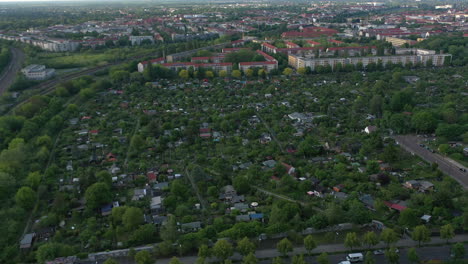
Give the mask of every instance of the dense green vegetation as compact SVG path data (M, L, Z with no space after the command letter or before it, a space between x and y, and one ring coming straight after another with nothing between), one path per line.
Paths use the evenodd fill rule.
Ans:
M467 165L468 158L463 149L468 143L467 85L468 67L467 39L457 35L431 37L416 46L453 54L453 59L440 68L418 65L371 64L367 66L336 65L334 71L329 67L290 69L286 54L275 54L280 69L269 71L257 67L242 72L235 68L239 62L265 60L253 50L260 48L258 43L247 44L251 49L228 54L225 61L235 63L233 72L189 68L174 72L162 66L150 66L142 73L137 72L137 62L240 38L239 34L208 41L194 41L127 47L128 40L93 49L86 47L71 53L49 53L21 44L28 56L27 63L37 63L65 71L75 68L89 68L128 60L124 63L89 76L58 84L52 92L42 95L27 89L36 84L20 76L11 88L30 100L14 108L13 114L0 116L0 263L42 263L57 257L75 255L84 259L89 253L130 248L128 255L138 263L153 263L155 258L198 254L200 264L212 256L227 264L235 251L241 254L243 263L257 263L254 253L257 247L275 247L282 256L290 255L295 246L303 245L309 254L321 244L341 243L351 251L360 248L370 248L381 242L388 247L384 254L389 262L396 263L399 258L394 244L405 236L422 245L436 235L449 243L456 234L468 231L468 193L450 177L442 173L435 164L429 164L403 150L393 139L394 134L419 134L432 150ZM115 9L104 9L93 12L77 9L69 13L60 8L52 12L47 7L31 16L31 9L10 12L0 19L0 29L12 28L12 16L19 17L19 28L122 17ZM250 33L260 37L275 37L287 30L286 22L270 26L261 23ZM391 45L371 38L343 39L349 45L376 45L380 54ZM38 234L30 250L19 250L18 243L23 235L31 232ZM241 19L248 8L236 8L224 18L210 18L210 22ZM452 246L453 263L461 262L465 254L462 243ZM129 12L145 17L168 13L159 9L144 11L139 8ZM0 48L0 71L8 61L9 53L6 45ZM425 189L407 185L413 181L424 181L432 187ZM342 21L362 13L341 13L333 21ZM8 94L1 98L2 105L18 103ZM324 252L316 258L319 263L329 263L328 254ZM304 254L292 257L292 263L305 264ZM152 250L136 252L133 247L152 244ZM212 56L217 50L198 51L194 56ZM410 249L408 258L416 263L419 258L415 249ZM386 226L382 229L369 226L374 219ZM296 6L285 6L284 11L303 12ZM186 10L201 11L200 7L181 4ZM368 252L365 263L372 263L372 253ZM78 33L66 37L81 38L87 34ZM422 215L431 215L430 221L421 220ZM375 132L364 132L366 128L375 128ZM337 225L350 223L338 231ZM281 258L275 258L272 263L282 263ZM180 263L176 257L170 264ZM112 258L104 263L116 263Z
M9 46L5 44L2 42L0 45L0 73L2 73L6 66L9 64L11 55L10 53Z
M359 225L376 218L401 234L403 226L412 228L420 224L419 215L430 213L434 216L433 228L450 223L457 231L466 227L467 215L453 216L452 211L466 212L466 194L449 178L427 165L417 165L418 159L404 152L385 137L387 128L400 132L441 132L446 125L462 126L453 138L463 139L466 132L466 114L458 110L465 102L460 94L464 80L450 75L466 76L466 67L418 71L396 68L392 71L370 72L364 76L359 72L283 77L267 80L254 78L242 87L238 81L215 79L206 84L194 79L188 82L161 80L154 86L145 81L154 80L152 75L136 73L130 64L110 70L110 82L82 78L59 86L54 94L36 97L16 111L17 115L0 118L2 152L0 156L0 164L4 185L1 228L6 235L2 237L3 260L40 261L58 256L115 248L117 242L123 242L125 247L163 241L154 251L157 256L173 255L175 241L181 244L181 253L189 253L213 239L225 237L237 240L247 237L253 238L263 233L271 235L287 231L292 241L303 228L312 227L318 229L346 221ZM169 189L163 190L165 211L170 215L167 225L160 229L142 222L142 215L148 213L148 198L132 202L133 188L145 186L147 170L164 166L184 174L184 178L170 182ZM224 214L228 206L218 200L219 190L231 183L239 193L245 195L248 202L261 201L256 212L265 214L266 222L236 222L235 218L241 211ZM37 254L19 255L16 244L31 210L33 219L42 219L31 228L38 231L45 227L54 227L65 219L65 227L56 231L51 243L36 242ZM325 199L310 197L305 193L313 188L310 181L296 181L280 164L271 169L262 168L262 163L268 155L277 161L293 165L296 169L295 177L316 178L325 189L342 183L349 198L342 201L331 196ZM77 129L81 127L98 130L99 134L89 139L108 146L102 153L103 163L88 165L92 150L67 153L67 147L75 145ZM303 136L293 137L296 129L285 116L293 112L308 112L323 116L312 121L313 130ZM113 164L105 161L107 153L112 153L118 160L115 164L136 177L130 184L122 189L115 186L107 169ZM408 190L401 186L401 177L405 180L423 178L434 183L438 191L424 194ZM382 202L395 199L406 200L412 211L400 215L387 209ZM205 122L222 136L219 141L199 138L198 129ZM176 223L186 223L201 220L205 227L194 233L178 233ZM368 180L368 176L379 172L378 159L388 163L399 176L383 172L378 177L379 186ZM301 205L273 199L256 190L256 186L302 201ZM127 197L106 217L99 216L100 207L120 197ZM370 194L375 200L376 212L368 211L359 200L361 194ZM361 129L370 124L378 125L380 132L370 135L362 134ZM203 200L198 201L187 177L193 177ZM275 140L265 144L258 142L263 133L271 134L275 132ZM127 143L119 144L119 137L113 137L115 128L122 128ZM67 124L71 118L81 119L89 114L91 121L79 121L79 127ZM253 162L247 170L232 170L231 165ZM403 76L416 75L421 79L414 84L405 82ZM87 200L84 211L69 210L80 206L82 196ZM72 186L74 191L64 191L60 178ZM310 163L317 157L328 159L329 163ZM72 173L64 168L71 159L75 169ZM164 181L168 176L162 170L158 181ZM268 107L254 110L255 103L261 103ZM109 89L124 90L122 95L113 94ZM251 123L254 115L260 116L263 121ZM193 209L196 203L202 203L203 210ZM149 115L142 110L151 110L161 114ZM122 111L122 102L128 102L128 110ZM365 119L367 113L376 116L375 120ZM273 94L273 99L264 99L263 94ZM79 185L70 182L72 178L79 178ZM440 91L425 97L432 92L432 85ZM365 173L357 172L359 167L367 168ZM297 149L291 153L284 149ZM247 139L248 145L240 144Z

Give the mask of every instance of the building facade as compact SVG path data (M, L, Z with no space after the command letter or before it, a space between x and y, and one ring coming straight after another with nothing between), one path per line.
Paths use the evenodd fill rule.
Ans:
M359 57L329 58L320 58L304 57L293 55L288 55L288 61L289 65L295 68L295 69L309 67L313 70L320 66L330 66L333 70L339 63L343 66L350 64L356 66L359 64L365 67L373 63L377 64L381 63L385 66L390 63L406 65L410 63L414 65L420 63L426 66L429 62L433 66L443 66L446 60L451 60L451 54L435 54L435 51L418 49L404 49L396 52L396 55L390 56L381 56Z
M44 80L50 78L55 75L55 70L53 69L46 69L45 65L38 65L34 64L28 66L21 70L21 71L25 76L27 79L34 80Z

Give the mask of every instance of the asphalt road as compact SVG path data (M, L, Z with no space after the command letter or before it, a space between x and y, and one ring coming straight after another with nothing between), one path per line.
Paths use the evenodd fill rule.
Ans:
M0 78L0 95L2 95L13 83L16 77L17 72L21 69L22 65L23 62L25 58L24 53L20 50L16 48L11 48L11 59L9 64L4 71L4 72L1 73Z
M460 171L460 168L464 168L462 165L448 158L442 156L436 153L431 152L425 148L419 145L422 140L421 138L414 135L402 135L400 136L394 136L396 142L406 150L420 157L426 161L432 163L437 163L441 171L450 176L462 185L462 186L466 191L468 188L468 172L464 172Z
M437 246L423 247L419 248L415 247L421 262L423 261L436 260L446 261L450 259L450 252L451 246L447 245ZM337 264L346 259L347 253L340 253L338 254L330 254L329 259L331 264ZM413 264L408 259L407 254L408 248L401 248L399 253L400 259L399 264ZM384 255L373 255L376 264L389 264ZM136 263L130 258L127 257L123 258L113 258L121 264L132 264ZM192 263L196 263L197 257L193 256L188 257L184 257L180 259L185 264ZM311 257L305 257L306 262L312 264L317 264L317 256L313 256ZM80 261L81 264L100 264L104 263L104 260L100 260L96 261ZM271 258L259 260L258 264L269 264L273 263ZM156 260L156 264L168 264L171 260L170 259L160 259ZM291 263L291 258L283 259L283 263L287 264ZM241 263L241 258L237 255L235 263ZM465 244L465 249L468 253L468 244ZM366 254L364 251L360 251L361 253Z
M400 251L400 264L404 264L408 263L406 253L408 248L412 247L416 248L421 260L449 260L450 256L450 249L451 245L446 245L446 240L439 237L432 237L431 241L419 248L418 243L410 239L400 239L395 245ZM329 252L330 263L338 263L344 260L349 251L343 244L323 244L314 249L312 253L317 255L323 252ZM106 258L112 257L117 260L119 264L134 264L134 261L128 257L117 257L124 254L119 253L125 250L117 250L98 253L101 256L95 260L83 260L78 263L83 264L102 264ZM259 263L264 264L270 264L272 259L280 255L276 248L258 249L255 253L256 257L261 260ZM179 258L183 264L192 264L196 262L198 256L184 256ZM457 235L449 241L452 243L464 242L468 241L468 233L461 235ZM303 246L297 246L289 256L299 255L307 253ZM378 264L387 263L383 255L373 256ZM236 263L240 263L242 257L236 252L231 259ZM163 258L156 261L157 264L170 264L170 258ZM136 251L143 250L151 250L155 244L141 247L136 247ZM374 246L372 250L386 248L386 246L382 241L378 245ZM307 257L307 263L317 264L315 255L314 257ZM352 252L360 252L365 253L364 249L359 249ZM215 259L209 259L207 263L215 263ZM468 244L465 244L465 248L468 250ZM285 264L291 263L285 260ZM116 252L119 254L114 254Z
M434 260L450 260L450 246L438 246L436 247L430 247L416 248L416 249L421 261ZM342 254L330 255L329 256L330 263L335 264L339 263L341 261L346 260L346 253L340 253ZM399 254L400 258L400 264L413 264L408 260L407 253L408 249L404 248L400 250ZM382 264L390 263L386 260L384 255L374 255L375 263ZM316 257L306 257L305 259L307 263L319 263L316 261ZM259 262L259 264L269 264L272 262L269 260ZM468 249L468 245L465 245L465 248ZM365 255L367 253L361 252Z

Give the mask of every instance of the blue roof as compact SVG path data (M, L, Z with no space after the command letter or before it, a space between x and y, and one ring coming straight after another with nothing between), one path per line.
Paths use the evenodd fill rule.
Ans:
M113 206L112 204L108 204L101 207L101 212L107 212L112 210Z
M249 215L251 219L261 219L265 216L261 213L256 213L258 214L251 214Z

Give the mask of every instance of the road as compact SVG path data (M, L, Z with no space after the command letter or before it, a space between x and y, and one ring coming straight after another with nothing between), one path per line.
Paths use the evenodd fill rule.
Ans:
M418 243L410 239L403 239L397 242L396 246L400 248L400 264L410 264L406 257L407 248L411 247L415 247L419 255L421 260L428 260L432 259L447 260L450 258L450 246L445 244L445 240L438 237L433 237L426 247L417 248ZM328 252L329 254L330 263L338 263L346 258L346 256L349 252L349 249L342 244L330 244L328 245L321 245L312 251L312 254L319 254L323 252ZM261 250L257 250L255 254L261 264L271 264L271 258L279 257L279 252L275 249L263 249ZM192 256L178 258L185 264L194 263L198 257ZM450 241L453 242L463 242L468 241L468 235L458 235ZM304 247L296 247L290 256L303 254L307 254ZM375 256L376 263L388 263L383 255ZM168 264L171 260L169 259L158 259L156 264ZM307 263L317 263L316 256L312 257L307 257ZM240 260L241 256L236 253L232 259L235 260ZM381 241L375 248L384 248L385 246ZM353 250L353 252L361 252L364 254L365 250L361 249L362 250ZM468 252L468 244L465 244L465 248Z
M426 149L420 146L421 138L414 135L400 135L398 136L394 136L394 138L399 145L403 147L407 151L416 154L424 160L430 163L437 163L440 170L454 179L461 184L466 191L468 188L468 172L463 172L458 169L464 166L448 158L442 156L436 153L433 153Z
M4 95L2 94L7 91L7 90L13 83L16 77L17 72L21 69L23 61L24 61L25 57L24 53L20 50L16 48L11 48L11 59L9 64L1 74L0 77L0 95Z

